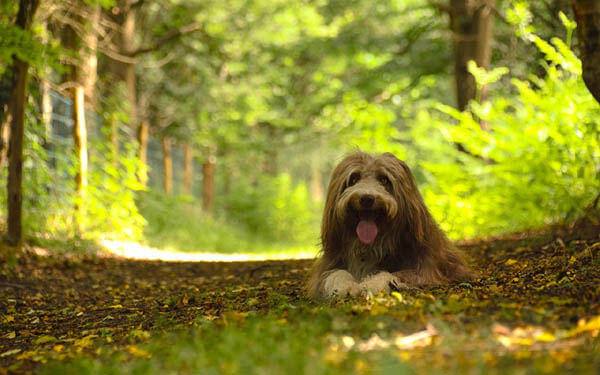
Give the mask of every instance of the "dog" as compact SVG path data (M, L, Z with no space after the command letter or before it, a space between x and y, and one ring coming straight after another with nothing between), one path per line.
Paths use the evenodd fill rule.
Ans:
M340 297L364 295L421 285L436 285L471 279L475 275L466 264L461 253L451 243L430 214L417 187L414 176L407 165L390 153L372 155L362 152L356 152L344 158L333 171L327 194L322 222L321 238L322 246L321 252L311 271L306 286L309 297L331 299Z

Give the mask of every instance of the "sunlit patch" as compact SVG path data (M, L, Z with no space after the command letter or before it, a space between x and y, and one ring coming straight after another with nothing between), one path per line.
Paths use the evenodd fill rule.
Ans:
M429 323L425 330L420 331L407 335L397 333L388 339L384 339L374 332L367 340L356 341L352 336L343 336L338 343L337 339L330 347L329 350L334 352L339 351L344 351L355 350L361 352L365 352L395 348L401 350L412 350L432 345L434 339L438 334L437 330Z
M118 241L110 240L102 240L101 244L109 253L126 258L144 260L153 260L183 262L225 262L248 261L274 260L291 259L311 259L315 257L316 253L316 249L307 248L303 253L302 251L286 252L285 250L280 253L275 252L271 253L239 253L231 254L209 253L188 253L167 251L151 248L135 242Z

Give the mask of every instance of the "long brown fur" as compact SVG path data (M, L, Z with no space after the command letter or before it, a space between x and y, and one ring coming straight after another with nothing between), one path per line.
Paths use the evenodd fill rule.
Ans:
M455 281L463 281L472 278L473 274L464 261L460 253L451 243L430 214L416 185L414 177L407 165L390 153L373 156L362 152L357 152L346 157L334 169L329 186L323 215L321 236L322 248L320 257L316 260L307 283L308 294L313 297L322 297L323 281L332 270L339 269L347 270L358 280L380 271L390 272L402 282L410 285L443 284ZM359 240L356 231L361 209L360 198L363 194L373 196L376 202L369 214L374 216L379 231L373 243L366 245Z

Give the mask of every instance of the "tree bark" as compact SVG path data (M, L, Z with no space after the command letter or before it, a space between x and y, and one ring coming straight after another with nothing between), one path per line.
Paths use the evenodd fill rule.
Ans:
M98 31L101 13L101 8L99 4L90 7L90 19L83 23L87 23L85 28L86 32L82 37L84 49L83 48L84 59L83 64L81 67L81 82L83 86L85 95L86 103L88 103L89 107L94 108L96 104L95 88L97 80L98 57L97 53L98 43Z
M77 224L79 232L83 232L86 215L86 205L88 185L88 165L87 142L87 130L85 116L85 88L81 85L76 85L73 90L73 113L74 125L73 132L75 148L75 152L78 162L78 166L75 177L77 198L76 210L78 211Z
M211 155L207 159L203 164L203 188L202 192L203 204L203 210L208 213L212 212L213 207L214 203L215 189L215 166L216 162L215 157Z
M457 103L458 109L462 111L466 109L469 101L475 99L478 95L474 77L469 73L467 65L468 61L473 60L481 67L489 68L491 52L491 44L493 36L493 11L495 4L495 0L450 0L450 23L453 36L455 67L455 80ZM484 86L479 94L479 100L484 101L487 97L487 91Z
M6 162L8 158L9 133L11 119L12 117L10 114L9 105L6 105L5 112L5 116L0 123L0 169L4 168Z
M313 201L318 202L324 202L324 193L322 184L321 175L319 170L318 165L314 160L311 164L311 183L310 188L311 194Z
M140 160L141 168L138 172L138 180L142 183L145 187L148 181L147 170L147 153L149 133L149 126L147 122L142 122L138 129L139 156Z
M186 144L184 147L184 171L183 178L184 194L188 195L192 195L193 166L192 150L190 145Z
M121 35L122 47L121 45L122 54L128 55L134 52L136 48L135 43L136 12L136 8L132 7L133 1L131 0L124 0L124 9L126 9L121 30ZM127 90L128 101L130 105L130 124L133 129L137 128L138 120L135 66L135 61L131 61L123 63L123 70L124 78Z
M10 109L11 116L10 123L10 134L8 156L8 177L7 181L8 207L8 215L7 222L8 230L6 239L8 244L14 246L18 246L22 240L22 176L23 154L24 128L24 113L25 107L28 64L25 62L15 58L13 68L15 75L15 81L13 85L12 97Z
M13 63L13 77L9 110L11 114L10 125L10 137L9 144L7 190L7 231L6 240L9 245L18 246L22 241L22 175L23 157L24 123L28 72L29 64L15 56ZM23 30L29 30L40 0L20 0L18 13L15 24Z
M52 111L53 111L51 99L51 90L48 81L42 79L40 87L41 95L42 121L44 125L44 142L47 148L50 143L51 134L52 128Z
M596 100L600 103L600 1L596 0L573 0L573 8L577 24L578 38L583 69L583 79L588 89Z
M118 155L119 153L119 122L117 118L112 115L108 122L109 129L108 130L109 133L107 142L108 141L110 145L110 150L112 162L113 166L118 167L119 163Z
M162 138L163 157L164 169L164 189L166 194L172 194L172 166L171 147L170 140L166 136Z

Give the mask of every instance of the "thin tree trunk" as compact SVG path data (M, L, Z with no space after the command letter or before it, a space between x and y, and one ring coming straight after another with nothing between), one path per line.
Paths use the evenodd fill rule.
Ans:
M47 149L50 142L52 127L52 111L53 111L50 91L51 91L49 83L45 80L41 80L41 91L42 99L41 97L42 117L42 121L44 125L44 142Z
M109 130L108 128L109 134L108 139L110 146L110 150L112 162L113 166L118 167L119 163L118 155L119 153L119 121L115 116L111 116L108 122Z
M214 156L209 156L203 164L203 188L202 192L203 202L203 210L206 212L212 212L213 207L214 203L215 187L215 181L214 177L215 171L215 160Z
M321 175L319 170L318 165L314 160L311 164L311 183L310 187L311 191L311 195L313 199L313 201L318 202L322 202L324 199L324 193L321 179Z
M149 126L147 122L141 122L138 131L139 153L141 168L138 173L138 180L142 183L145 187L148 181L147 168L147 153L149 133Z
M90 6L90 18L87 22L86 32L82 39L85 51L85 58L81 69L82 77L81 82L83 85L86 101L86 102L90 108L94 108L96 104L96 100L95 89L98 75L97 71L98 63L97 46L98 48L98 31L101 13L101 8L99 4Z
M13 64L13 77L9 110L11 114L10 125L10 139L9 144L7 190L7 228L7 234L6 239L7 243L14 246L19 245L22 241L22 178L25 104L29 64L15 56ZM17 26L24 30L29 30L40 0L20 0L16 22Z
M6 109L6 114L3 120L0 124L0 169L5 167L8 157L9 138L10 130L10 123L12 117L10 113L9 107L7 104Z
M266 137L269 142L269 146L265 152L265 157L264 161L263 170L267 175L276 176L278 173L278 154L276 145L278 136L276 127L269 123L263 123L265 129Z
M578 37L583 69L583 79L588 89L592 94L596 100L600 103L600 1L596 0L573 0L573 6L575 17L577 23Z
M7 217L8 230L6 239L8 244L15 246L19 245L22 240L22 176L23 154L24 130L24 115L26 95L28 64L25 62L15 58L14 63L14 81L12 95L12 104L10 110L11 115L10 124L10 134L8 156L8 177L7 181L8 207L8 219Z
M85 116L85 91L84 87L77 84L73 90L73 113L74 127L73 132L75 147L75 151L78 162L78 166L75 177L77 198L77 202L76 207L78 212L77 223L79 232L83 232L86 215L86 205L88 185L88 165L87 142L87 130Z
M166 194L172 194L172 164L171 149L171 145L169 140L166 136L162 138L163 157L164 167L164 189Z
M122 44L121 48L122 54L127 55L131 54L136 49L135 40L136 16L136 10L134 6L132 8L133 0L125 0L122 9L126 9L121 27L121 40ZM130 106L130 124L133 129L137 128L138 119L136 87L135 62L123 62L123 78L124 78L127 90L127 95Z
M468 0L450 0L450 22L454 42L455 78L457 105L458 109L462 111L466 109L469 102L479 96L480 102L487 99L487 89L483 87L478 96L474 77L468 71L467 63L471 60L475 61L479 67L489 68L493 30L493 11L495 4L495 0L482 0L478 1Z
M4 73L0 77L0 169L6 165L9 137L9 130L11 118L10 117L10 109L9 109L11 97L12 83L13 85L12 74L14 73L12 69L6 69Z
M184 147L184 172L183 176L184 194L188 195L192 195L192 191L193 169L193 165L192 150L190 145L186 144Z

